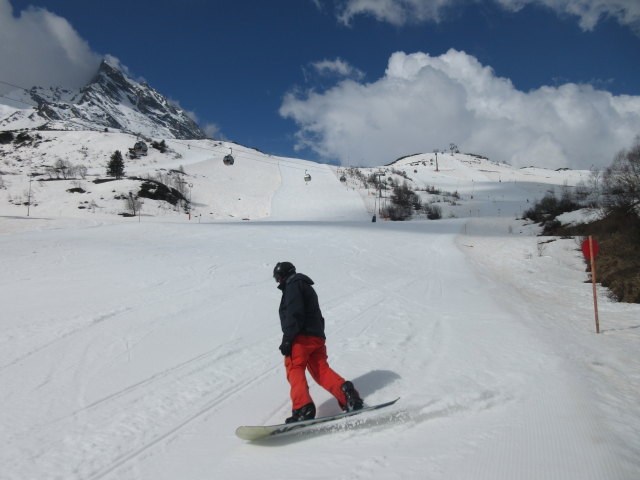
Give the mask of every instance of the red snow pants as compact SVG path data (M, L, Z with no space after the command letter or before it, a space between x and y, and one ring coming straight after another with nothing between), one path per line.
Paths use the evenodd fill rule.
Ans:
M291 388L290 393L293 411L312 402L305 373L307 369L315 382L331 393L342 405L346 405L346 397L340 387L346 381L331 368L327 361L325 339L313 336L297 335L293 342L291 356L285 357L285 366L288 380Z

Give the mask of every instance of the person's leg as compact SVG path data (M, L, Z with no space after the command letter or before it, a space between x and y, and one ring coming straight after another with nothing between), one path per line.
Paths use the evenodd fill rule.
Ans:
M317 337L306 337L309 339L308 344L310 348L310 352L307 363L307 367L314 381L331 393L338 401L341 407L345 405L347 400L345 394L340 387L345 383L345 379L338 374L329 366L325 343L324 339Z
M292 403L292 410L296 410L308 404L313 402L308 390L308 385L305 373L307 367L309 356L308 348L303 343L298 341L298 336L293 343L291 356L285 357L285 364L287 379L290 385L290 395Z

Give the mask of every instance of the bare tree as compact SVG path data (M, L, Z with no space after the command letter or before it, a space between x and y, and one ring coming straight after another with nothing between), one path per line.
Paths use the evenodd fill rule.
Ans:
M82 179L86 179L87 174L88 170L86 166L84 165L77 165L73 167L74 169L74 176L79 175Z
M54 167L56 171L57 172L61 173L64 179L67 179L71 172L72 166L70 162L66 160L59 159L55 162Z
M603 180L605 199L605 207L610 211L628 213L638 215L640 204L640 136L635 139L634 145L628 150L619 152L615 157L611 166L606 169L603 175Z
M594 207L601 207L600 197L601 199L602 179L602 172L594 167L590 171L590 175L588 181L588 189L590 189L590 199L589 206Z
M134 196L132 192L129 192L129 196L124 199L126 212L134 216L135 216L139 213L142 206L142 202L140 200L138 196Z

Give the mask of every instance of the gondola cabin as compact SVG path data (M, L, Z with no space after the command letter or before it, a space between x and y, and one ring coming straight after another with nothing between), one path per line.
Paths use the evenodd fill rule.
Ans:
M223 161L224 165L231 166L234 164L234 158L232 154L232 150L231 149L231 153L224 156Z

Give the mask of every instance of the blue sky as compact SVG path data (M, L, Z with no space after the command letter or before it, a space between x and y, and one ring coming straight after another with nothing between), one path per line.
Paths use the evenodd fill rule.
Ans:
M88 1L84 0L0 0L0 40L10 41L21 54L2 61L2 80L25 86L42 85L62 74L60 82L83 82L97 57L109 54L117 58L135 79L143 79L191 113L214 135L271 153L334 163L383 164L405 154L428 151L455 143L462 149L520 166L535 164L549 167L607 165L615 152L628 146L640 130L640 0L223 0ZM66 57L53 63L54 54L44 46L58 42Z

